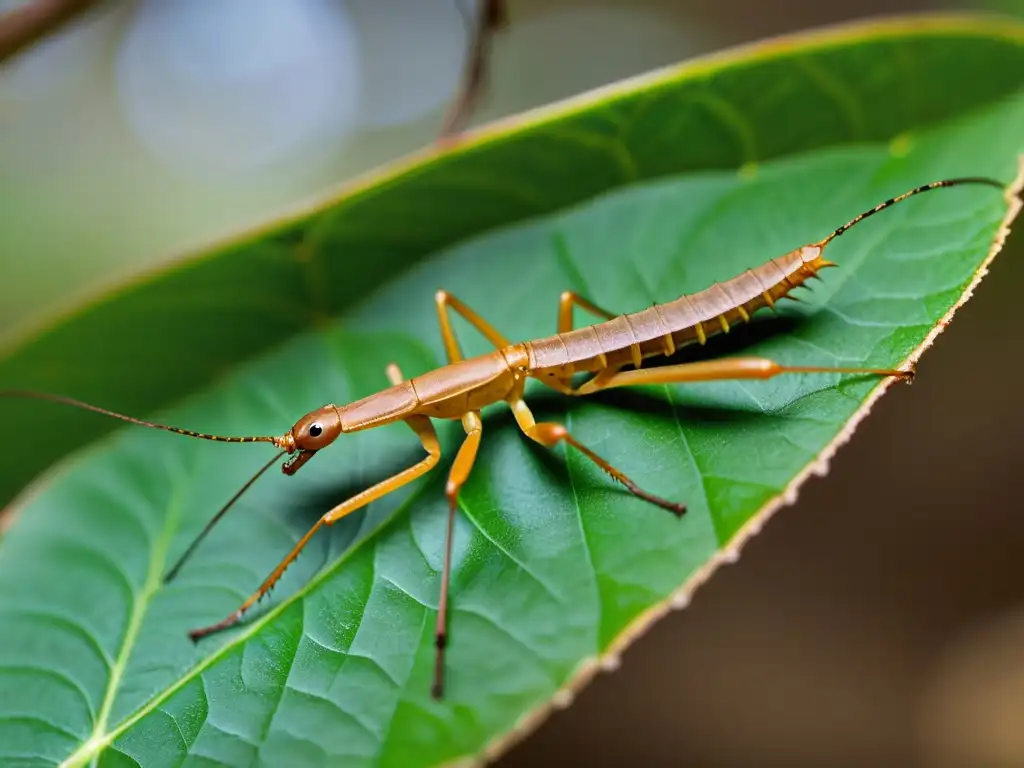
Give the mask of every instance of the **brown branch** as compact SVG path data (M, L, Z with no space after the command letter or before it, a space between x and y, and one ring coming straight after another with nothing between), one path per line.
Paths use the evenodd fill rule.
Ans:
M494 33L504 27L507 22L507 12L505 0L482 0L482 6L479 10L471 32L470 46L460 88L443 124L440 135L440 141L451 140L459 131L466 118L470 115L486 85L491 41Z
M94 5L97 0L32 0L31 2L0 15L0 63L27 49Z

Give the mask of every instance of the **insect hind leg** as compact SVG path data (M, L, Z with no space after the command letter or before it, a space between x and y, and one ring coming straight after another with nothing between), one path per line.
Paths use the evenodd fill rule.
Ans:
M753 357L736 357L686 363L636 370L629 370L596 377L580 387L577 394L590 394L594 392L615 387L683 383L723 380L766 379L786 373L833 373L869 375L907 379L914 378L913 370L815 366L793 366L783 365L767 358Z

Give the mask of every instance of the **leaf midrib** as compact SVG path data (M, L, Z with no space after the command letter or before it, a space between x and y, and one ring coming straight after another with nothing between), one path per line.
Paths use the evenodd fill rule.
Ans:
M92 733L82 746L61 763L61 768L77 768L91 761L93 768L97 765L96 761L105 744L107 724L119 691L119 687L138 639L145 616L154 596L161 588L164 568L177 525L180 520L183 506L183 484L175 483L175 490L167 507L162 530L154 543L153 553L142 589L134 600L128 625L119 650L111 668L107 687Z

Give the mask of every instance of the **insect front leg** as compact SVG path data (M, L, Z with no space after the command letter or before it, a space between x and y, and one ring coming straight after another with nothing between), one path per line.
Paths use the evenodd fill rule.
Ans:
M416 433L428 455L418 463L357 494L324 514L309 530L252 595L234 612L220 622L188 632L193 640L228 628L238 623L249 609L268 593L322 525L330 525L353 512L413 481L433 468L439 460L441 453L440 445L434 427L428 418L423 416L412 416L404 421Z
M463 354L450 320L449 309L453 310L462 316L492 344L499 349L510 346L510 341L477 313L452 294L442 289L437 291L435 295L435 303L443 341L449 362L457 362L463 360Z
M434 680L431 694L438 699L443 696L444 668L444 654L447 643L447 614L450 585L451 563L455 514L459 491L468 478L477 454L482 434L482 420L479 411L472 411L463 416L462 423L467 436L460 447L452 466L446 486L446 494L449 504L445 540L445 545L439 603L435 632L436 655Z
M432 695L439 699L443 696L444 680L444 656L447 643L447 615L450 587L451 563L455 513L459 491L468 478L476 458L482 435L482 420L479 411L472 411L461 417L466 436L454 460L446 486L446 494L449 504L446 526L441 584L435 630L435 665ZM405 380L397 364L392 363L387 367L387 375L393 385ZM438 311L444 314L446 301L452 298L440 291L438 297Z

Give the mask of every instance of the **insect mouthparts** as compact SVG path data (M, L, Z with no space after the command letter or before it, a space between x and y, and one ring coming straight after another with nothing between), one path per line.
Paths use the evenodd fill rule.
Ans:
M294 453L283 463L282 468L283 473L290 476L294 474L311 458L315 455L316 451L312 450L300 450Z

